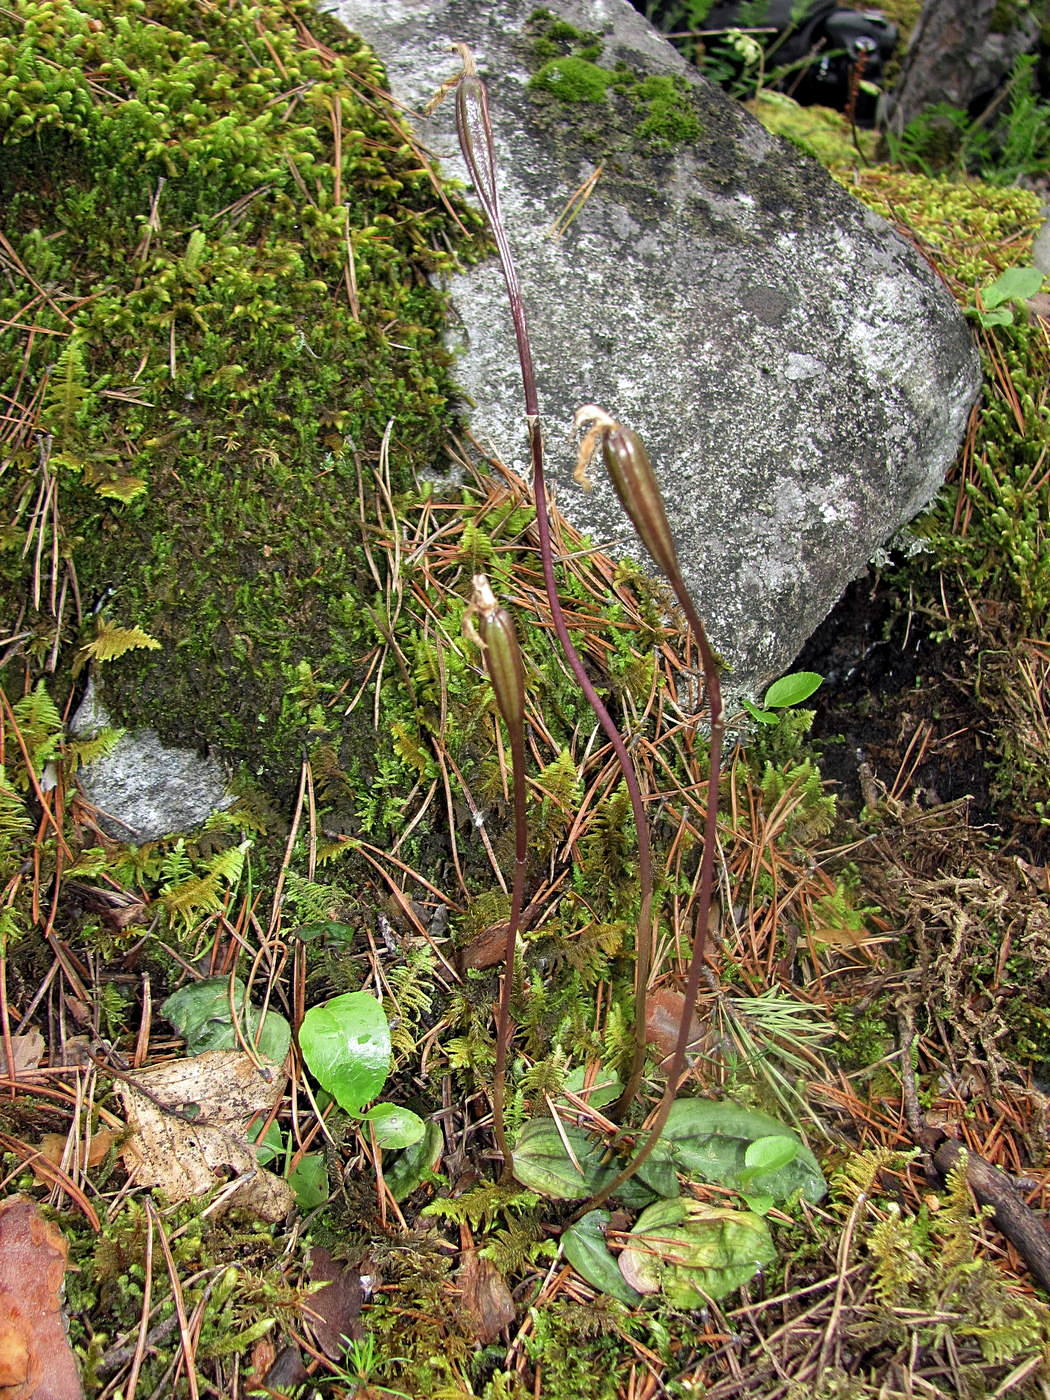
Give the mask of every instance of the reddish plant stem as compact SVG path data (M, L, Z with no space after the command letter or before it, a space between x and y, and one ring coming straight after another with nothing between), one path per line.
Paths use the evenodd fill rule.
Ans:
M510 1006L513 984L516 944L523 906L527 858L526 769L524 727L520 726L509 732L511 748L515 836L515 861L512 884L512 899L504 951L504 967L497 1021L497 1035L492 1102L494 1134L503 1159L502 1178L508 1180L512 1171L512 1157L507 1143L504 1122L506 1067L510 1038Z
M464 72L457 89L457 128L462 152L494 238L508 296L522 379L528 432L539 549L547 596L556 635L571 669L616 755L628 793L637 834L640 903L636 940L635 995L635 1046L628 1082L616 1108L621 1115L636 1096L643 1072L646 1051L645 1002L652 955L652 925L653 882L650 838L639 781L622 736L598 694L572 642L557 591L546 492L536 379L521 288L502 218L496 178L496 161L485 85L476 75L472 58L464 46L458 46L464 60Z

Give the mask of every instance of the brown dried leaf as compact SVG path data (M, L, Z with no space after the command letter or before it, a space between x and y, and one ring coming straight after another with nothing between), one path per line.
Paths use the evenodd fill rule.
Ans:
M16 1078L26 1071L38 1067L45 1051L45 1043L42 1035L36 1028L23 1033L10 1036L13 1067L9 1066L6 1045L0 1037L0 1071L4 1076Z
M256 1115L268 1116L280 1100L286 1078L282 1071L268 1063L259 1068L251 1057L238 1051L211 1051L134 1073L130 1078L150 1096L128 1082L118 1083L130 1132L123 1149L125 1164L137 1183L161 1188L173 1205L207 1192L227 1179L244 1175L245 1179L226 1201L226 1207L245 1209L272 1223L283 1219L295 1202L288 1183L258 1166L254 1149L246 1140L248 1125Z
M648 999L646 1009L646 1040L657 1047L665 1057L665 1067L673 1055L677 1040L685 999L682 993L665 988L653 992ZM687 1056L694 1056L703 1048L704 1034L694 1008L690 1021Z
M84 1400L77 1364L66 1334L61 1302L67 1251L66 1241L56 1227L43 1219L34 1203L18 1195L0 1203L0 1393L4 1400Z
M463 970L472 969L484 969L504 962L508 923L504 921L492 924L478 933L459 953L460 965Z
M510 1291L503 1277L491 1261L472 1249L465 1252L458 1276L463 1306L473 1320L475 1337L481 1345L488 1345L495 1341L503 1330L515 1320L516 1313Z
M353 1340L363 1335L363 1330L357 1319L365 1299L365 1293L360 1272L336 1260L326 1248L315 1246L309 1252L311 1282L324 1285L309 1296L308 1306L312 1328L318 1344L330 1358L337 1359L345 1352L344 1337Z
M91 1168L101 1164L119 1136L116 1132L110 1129L101 1129L90 1137L86 1167ZM57 1167L61 1166L67 1142L67 1135L49 1133L42 1136L39 1146L40 1155ZM52 1177L41 1178L51 1185ZM0 1394L0 1400L5 1399Z

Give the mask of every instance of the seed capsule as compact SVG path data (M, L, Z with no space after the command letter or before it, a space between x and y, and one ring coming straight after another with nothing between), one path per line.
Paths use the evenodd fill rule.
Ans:
M486 665L499 711L512 737L523 733L525 718L524 668L520 648L512 620L507 610L498 606L485 574L474 575L470 619L483 650Z

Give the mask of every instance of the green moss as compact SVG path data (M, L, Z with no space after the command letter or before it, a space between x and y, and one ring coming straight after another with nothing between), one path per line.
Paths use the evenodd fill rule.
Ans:
M766 129L789 140L804 153L813 157L830 169L841 165L853 166L859 159L849 122L842 113L820 106L802 106L784 94L772 91L763 91L755 100L746 104ZM878 138L875 132L858 131L862 154L869 159L874 156Z
M374 493L378 442L391 423L388 489L398 490L442 454L452 390L441 335L445 303L428 278L469 246L392 108L372 96L383 70L361 42L333 29L324 47L311 37L312 9L301 1L233 12L190 11L173 0L47 1L0 14L0 197L7 235L21 263L0 292L0 389L13 406L16 509L31 531L31 507L42 471L54 485L60 561L72 560L85 622L79 633L69 606L59 630L33 590L24 613L36 655L92 637L91 610L103 599L111 621L144 628L163 648L122 659L120 685L105 697L124 723L149 723L170 740L197 744L203 735L229 754L250 755L253 772L287 785L302 753L332 730L326 713L341 692L354 693L381 637L370 612L371 579L363 546ZM25 530L13 529L0 542L0 579L13 618L26 598Z
M688 84L676 75L649 75L636 85L629 94L636 103L645 109L646 114L638 127L639 136L656 142L665 148L692 143L699 139L701 129L698 116L688 99Z
M599 127L587 126L576 134L603 148L598 154L604 160L632 148L635 153L665 152L698 141L703 129L690 83L677 74L643 74L621 63L614 69L599 65L603 47L599 35L574 29L545 10L536 10L528 21L529 56L535 71L528 85L538 99L551 104L556 112L561 105L604 104Z
M605 98L608 87L616 78L615 73L579 57L567 56L549 60L532 78L529 85L535 89L548 92L561 101L573 103L582 102L599 102Z
M1019 188L1001 188L974 180L960 181L903 171L894 166L882 165L836 175L849 191L888 221L905 224L927 244L944 270L965 283L983 282L995 277L1005 267L1024 260L1024 244L1040 223L1040 200L1034 192Z

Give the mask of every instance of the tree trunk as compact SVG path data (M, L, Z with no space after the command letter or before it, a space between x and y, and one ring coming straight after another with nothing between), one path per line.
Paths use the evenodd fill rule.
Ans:
M1038 32L1038 20L1030 16L1015 20L1006 34L990 32L998 0L926 0L907 49L897 86L886 102L886 128L897 135L923 110L940 101L965 110L980 95L991 92L1007 75L1016 57L1030 47Z

